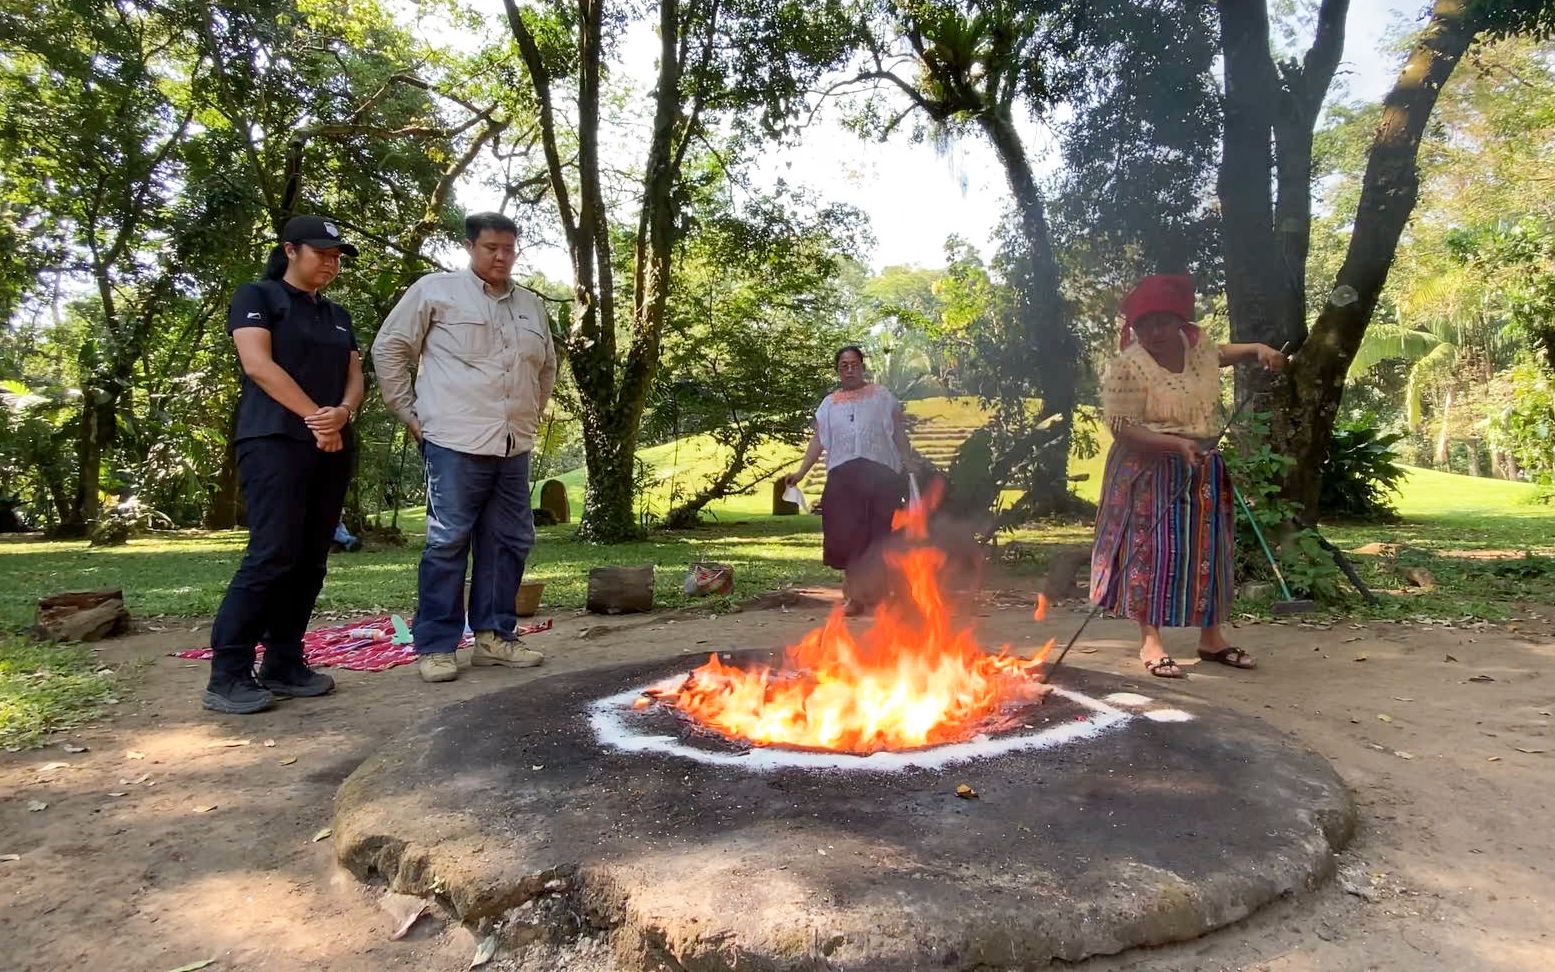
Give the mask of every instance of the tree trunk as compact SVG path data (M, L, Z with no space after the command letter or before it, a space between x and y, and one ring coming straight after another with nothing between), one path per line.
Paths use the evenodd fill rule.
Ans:
M1274 169L1272 130L1278 84L1269 50L1269 24L1264 1L1220 4L1221 38L1225 76L1223 151L1217 183L1222 223L1222 244L1232 341L1269 343L1277 347L1284 341L1289 325L1291 298L1289 278L1282 272L1272 223L1274 203L1271 175Z
M688 46L682 35L682 12L678 0L662 0L659 23L660 51L653 131L648 149L635 254L631 343L624 362L618 360L611 226L602 189L599 136L604 34L608 28L605 5L599 0L579 0L577 9L578 73L575 180L564 164L548 69L538 43L515 0L504 0L505 11L535 92L550 186L572 259L574 278L572 325L567 341L568 359L579 397L588 481L578 537L603 544L636 539L642 533L633 515L635 450L641 418L658 363L668 293L676 216L680 205L676 193L686 145L700 112L702 94L688 96L681 90ZM699 40L704 59L712 58L716 4L706 12L706 33Z
M1483 25L1470 15L1470 0L1435 0L1430 23L1412 51L1385 102L1370 153L1348 251L1333 288L1301 353L1291 364L1276 391L1275 443L1295 462L1286 472L1281 495L1300 506L1299 521L1308 526L1317 523L1321 477L1347 372L1373 314L1418 195L1419 179L1416 163L1420 142L1440 91Z
M1433 466L1440 470L1447 471L1449 466L1450 428L1452 407L1454 403L1455 393L1452 388L1448 388L1443 395L1439 416L1440 427L1435 446L1433 457Z
M91 523L97 519L101 509L101 465L109 438L109 430L114 420L114 412L108 393L89 382L82 389L81 416L76 445L78 477L68 518L61 524L61 534L69 536L84 536Z
M1477 478L1485 475L1480 455L1480 440L1472 437L1464 441L1468 450L1468 471L1469 475Z
M1018 132L1006 110L998 107L980 114L979 123L996 149L1016 203L1026 252L1017 263L1018 308L1026 347L1014 351L1018 354L1030 354L1043 404L1038 421L1057 415L1060 424L1046 448L1047 461L1028 465L1028 506L1037 514L1066 510L1069 498L1067 470L1082 351L1069 325L1067 309L1060 290L1061 272L1053 251L1043 198Z
M1277 66L1271 53L1269 20L1265 0L1219 3L1225 84L1223 150L1217 185L1221 211L1226 293L1233 341L1299 347L1306 337L1306 263L1310 240L1312 144L1317 118L1342 52L1348 0L1322 0L1313 43L1298 66L1293 60ZM1255 411L1269 411L1274 406L1269 381L1262 370L1246 365L1238 373L1239 395L1255 395Z
M584 502L585 509L578 531L581 538L595 542L620 542L640 537L642 532L633 512L637 422L622 422L610 412L601 413L592 402L580 396L580 411L587 475Z

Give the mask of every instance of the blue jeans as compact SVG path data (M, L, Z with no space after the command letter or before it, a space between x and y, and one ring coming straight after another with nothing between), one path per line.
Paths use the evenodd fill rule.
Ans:
M418 572L418 606L412 633L418 654L451 653L456 649L465 629L464 584L467 558L474 552L468 606L469 627L476 631L492 630L510 638L518 623L515 601L535 535L529 499L529 452L510 457L472 456L425 441L422 446L427 484L427 537Z

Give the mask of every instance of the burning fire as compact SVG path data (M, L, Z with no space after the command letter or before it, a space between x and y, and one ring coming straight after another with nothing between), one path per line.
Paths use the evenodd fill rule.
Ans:
M890 600L877 607L870 626L857 637L848 630L841 608L833 610L825 625L786 650L782 667L739 668L723 664L716 655L688 675L653 686L638 706L644 708L650 698L672 706L693 720L730 738L754 744L862 753L923 747L966 739L983 730L1002 728L1006 711L1037 700L1046 692L1040 670L1053 644L1051 640L1029 659L1011 654L1008 646L989 654L976 641L969 627L958 625L937 580L947 555L926 541L930 503L920 502L897 514L892 527L913 543L886 555L887 566L901 579L907 600ZM1039 619L1046 610L1045 597L1036 608Z

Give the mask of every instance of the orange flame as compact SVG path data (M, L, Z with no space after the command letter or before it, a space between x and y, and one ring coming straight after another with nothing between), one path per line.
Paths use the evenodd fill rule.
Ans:
M1034 620L1040 622L1045 620L1049 605L1049 599L1045 593L1039 593L1033 616Z
M834 610L824 625L787 649L781 667L739 668L722 663L716 654L688 676L650 688L650 694L726 737L755 744L863 753L921 747L965 739L981 731L1000 727L1004 710L1038 700L1046 691L1039 674L1052 640L1030 659L1011 654L1007 645L993 654L981 649L969 627L958 625L937 580L947 558L941 550L926 544L929 501L896 513L896 528L917 544L886 554L886 563L901 581L907 597L879 605L869 627L856 637L848 628L841 609Z

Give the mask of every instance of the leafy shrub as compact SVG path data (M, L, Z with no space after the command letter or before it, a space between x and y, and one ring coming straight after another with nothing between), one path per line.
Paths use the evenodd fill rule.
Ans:
M1291 529L1300 505L1280 498L1278 478L1295 460L1274 451L1269 444L1269 413L1252 413L1246 420L1241 434L1223 449L1231 480L1245 500L1254 520L1273 550L1293 594L1329 602L1340 600L1340 572L1327 552L1321 546L1315 531ZM1236 510L1237 580L1242 580L1272 578L1272 571L1239 503Z
M1373 419L1364 417L1342 421L1336 425L1331 442L1329 456L1323 470L1319 507L1325 516L1391 522L1399 518L1390 496L1397 492L1406 470L1397 462L1396 447L1408 437L1404 432L1381 433Z
M1545 486L1555 485L1555 393L1549 372L1543 363L1525 356L1510 372L1512 391L1510 402L1491 422L1491 440L1511 454L1523 471L1536 482Z

